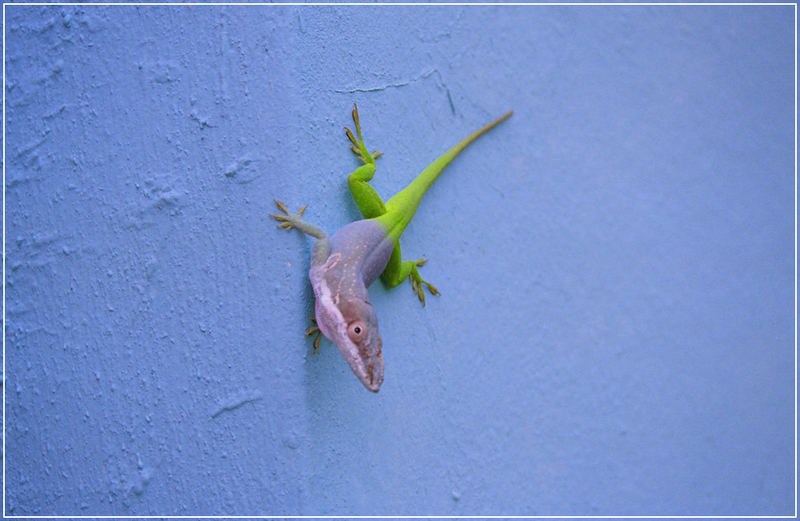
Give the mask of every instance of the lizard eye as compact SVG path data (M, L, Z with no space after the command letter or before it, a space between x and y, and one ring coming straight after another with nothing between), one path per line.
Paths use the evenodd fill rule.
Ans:
M364 325L361 321L357 320L348 325L348 335L353 342L357 342L364 338L366 329Z

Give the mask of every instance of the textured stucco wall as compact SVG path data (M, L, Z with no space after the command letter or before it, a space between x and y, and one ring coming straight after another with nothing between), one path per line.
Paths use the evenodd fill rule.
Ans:
M6 514L791 514L793 509L793 142L793 7L174 7L8 6L6 10ZM379 395L366 392L328 342L315 357L302 337L313 302L306 276L310 241L276 229L267 215L278 197L332 231L358 216L346 190L345 175L356 166L343 133L352 103L358 101L368 145L383 151L374 185L389 196L453 142L510 108L516 115L457 159L429 193L402 242L407 256L430 258L423 272L443 293L421 309L409 287L370 289L383 332L387 379Z

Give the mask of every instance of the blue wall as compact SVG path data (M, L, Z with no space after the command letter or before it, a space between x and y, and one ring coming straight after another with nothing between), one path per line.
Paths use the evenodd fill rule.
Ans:
M733 514L792 515L794 506L794 212L794 7L727 7L215 7L8 6L6 10L6 514ZM307 275L310 240L276 229L268 215L277 197L294 208L310 203L306 217L332 231L359 216L346 190L345 175L357 166L342 130L353 102L358 102L368 145L383 151L374 186L390 196L453 142L511 108L516 115L459 156L428 194L402 242L407 256L430 258L422 273L443 292L422 309L407 285L390 291L377 283L370 291L383 334L387 378L378 396L366 391L327 341L315 356L303 334L313 306Z

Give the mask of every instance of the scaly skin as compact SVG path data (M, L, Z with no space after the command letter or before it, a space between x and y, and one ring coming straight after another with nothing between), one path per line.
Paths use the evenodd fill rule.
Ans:
M356 106L352 113L357 135L346 129L351 148L364 164L348 176L348 186L357 205L365 219L348 224L330 237L321 229L302 220L306 207L292 215L283 203L275 201L281 214L271 214L287 231L294 228L317 239L313 247L309 275L315 295L316 326L308 329L306 336L320 332L337 346L350 367L368 391L378 392L383 380L382 342L374 309L369 301L367 287L379 277L392 288L408 278L417 297L425 305L424 287L435 296L440 292L420 276L418 268L425 264L425 259L402 261L399 238L413 217L424 194L449 163L473 141L512 115L511 111L468 136L428 166L406 187L385 203L368 183L376 173L375 160L382 153L368 151L363 139ZM314 343L315 351L319 344L318 336Z

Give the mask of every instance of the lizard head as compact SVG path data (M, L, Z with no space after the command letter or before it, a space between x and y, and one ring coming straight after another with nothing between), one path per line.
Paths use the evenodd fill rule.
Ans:
M384 363L382 356L382 340L378 330L377 319L373 306L367 300L359 299L346 300L340 296L332 300L317 299L315 309L317 323L322 333L336 345L351 369L367 389L373 392L378 392L383 380Z

